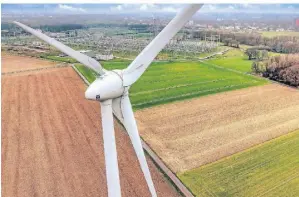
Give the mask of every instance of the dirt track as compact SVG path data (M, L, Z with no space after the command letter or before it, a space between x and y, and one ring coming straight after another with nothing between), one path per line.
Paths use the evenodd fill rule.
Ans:
M299 128L299 91L278 85L271 84L263 86L217 94L196 99L159 106L142 110L135 113L140 130L142 136L172 170L176 172L180 172L206 164L248 148L284 134Z
M57 65L57 63L40 59L30 57L13 55L12 54L2 53L1 62L2 68L1 72L4 73L27 70L35 69L38 68L53 67Z
M106 197L107 195L102 135L101 130L100 105L96 102L87 101L84 97L85 86L72 68L47 69L47 72L27 73L29 74L2 76L2 193L2 197L61 196L74 196ZM115 123L122 191L123 196L130 197L138 196L143 197L150 196L136 157L128 137L119 124ZM158 191L158 196L169 197L178 195L162 174L157 169L152 162L148 159L155 186Z

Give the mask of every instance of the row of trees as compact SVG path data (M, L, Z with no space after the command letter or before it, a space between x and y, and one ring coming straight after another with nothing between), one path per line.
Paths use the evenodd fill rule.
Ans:
M252 48L248 48L245 52L245 53L248 57L249 60L254 60L254 59L259 61L263 60L268 59L268 51L270 50L264 47L254 47Z
M228 39L224 39L223 42L225 46L229 46L237 48L239 48L239 44L241 43L236 40L231 39L233 38L226 38Z
M236 33L228 31L218 30L202 30L198 31L189 32L191 33L193 38L196 38L205 39L206 36L216 35L220 35L220 41L226 43L230 43L227 41L231 40L232 41L236 41L240 44L242 44L254 46L266 46L270 48L270 50L275 52L282 53L299 53L299 37L291 36L279 36L271 38L263 37L261 34L257 33Z
M39 28L43 30L43 31L56 32L62 32L71 30L82 29L84 28L84 25L78 24L59 24L57 25L43 25L37 28Z
M283 55L272 57L268 60L264 62L259 62L257 61L252 63L252 68L255 73L260 73L265 77L290 85L297 87L299 86L299 54L290 54L286 55Z

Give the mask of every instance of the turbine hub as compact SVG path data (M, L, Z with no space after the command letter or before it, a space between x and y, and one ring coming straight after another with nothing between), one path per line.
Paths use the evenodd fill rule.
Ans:
M108 99L112 99L120 97L124 92L125 89L123 85L122 74L123 73L119 70L112 70L114 71L109 71L97 78L87 89L85 93L85 97L88 99L93 100L103 101Z

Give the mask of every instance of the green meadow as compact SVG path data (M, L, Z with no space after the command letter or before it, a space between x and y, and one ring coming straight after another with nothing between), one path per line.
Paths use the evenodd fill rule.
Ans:
M183 182L196 196L207 197L236 197L259 196L270 196L285 197L298 196L299 192L299 130L262 144L218 161L199 168L188 171L178 175Z
M206 63L211 64L219 65L219 66L230 69L246 73L250 73L251 71L252 61L248 60L248 56L244 54L245 53L238 49L232 49L223 55L219 55L212 59L206 61Z
M70 57L66 57L52 56L47 56L43 57L43 58L55 61L70 63L74 63L78 62L78 61Z
M265 80L241 73L233 72L224 68L212 66L207 63L201 62L193 62L153 62L143 75L130 89L130 97L134 108L138 109L169 102L207 95L225 91L238 89L267 83ZM101 63L105 69L109 70L126 68L131 62L122 60L120 61L103 61ZM76 66L79 70L87 79L90 83L94 80L96 75L89 69L80 64L76 64Z

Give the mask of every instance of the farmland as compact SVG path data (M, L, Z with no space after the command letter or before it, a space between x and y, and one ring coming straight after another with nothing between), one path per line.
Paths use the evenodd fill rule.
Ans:
M233 49L229 51L226 54L217 56L217 57L207 61L205 62L212 64L219 65L225 68L231 69L246 73L247 72L251 72L251 69L252 61L248 60L248 56L244 54L245 53L238 49Z
M261 32L264 37L273 38L271 37L282 36L294 36L299 37L299 32L291 31L283 31L279 32L275 31L263 31L265 32Z
M299 128L299 91L278 85L271 84L262 86L254 87L211 95L186 101L177 102L166 105L156 106L148 109L138 110L135 114L141 135L145 140L170 168L177 173L186 171L215 161L287 133Z
M299 192L299 136L299 130L298 130L289 134L270 141L242 152L208 165L179 174L180 179L187 185L196 196L229 196L233 197L258 196L297 196Z
M203 62L153 62L146 72L144 74L130 89L130 96L134 109L139 109L159 104L166 103L173 101L212 94L225 91L237 89L264 84L267 83L265 80L240 73L232 72L226 69L220 67L216 67ZM109 61L101 63L107 70L115 69L122 69L128 66L130 62L128 61ZM86 76L90 82L94 80L95 76L89 69L79 68L84 66L77 64L77 68Z
M181 12L158 37L159 32L166 27L175 11L181 8L176 6L143 4L137 5L118 4L96 5L67 5L57 4L28 6L20 4L3 6L2 54L1 137L2 141L1 192L3 196L21 197L44 196L104 197L108 196L102 123L108 123L101 119L101 105L96 101L87 100L84 93L87 89L86 80L91 83L100 75L79 62L96 65L90 58L98 60L107 71L125 69L141 53L146 58L153 57L154 50L161 50L144 74L132 86L124 87L123 95L129 93L143 147L147 152L146 156L158 197L178 197L184 194L185 185L194 196L233 197L279 196L299 196L299 73L298 56L284 56L283 54L299 53L299 38L297 14L298 7L291 5L241 5L229 4L221 6L207 5L190 19L192 13L196 7L191 6L188 13ZM114 125L122 197L144 197L151 196L130 139L121 121L114 118ZM41 40L21 25L11 21L19 21L52 38ZM113 112L126 121L126 109L113 106ZM104 89L116 96L110 83ZM73 48L76 52L58 44L55 40ZM140 61L136 69L142 70ZM96 97L102 97L101 87L100 93ZM57 46L61 51L48 44ZM168 44L162 46L168 38ZM121 79L124 73L118 73ZM66 55L71 53L75 58ZM82 75L87 79L81 80Z
M20 75L2 75L2 126L2 196L17 196L43 196L107 196L105 168L101 127L100 106L98 102L87 101L84 97L85 85L72 68L53 68L36 72L24 72ZM129 138L121 126L115 121L115 127L122 191L122 196L150 196L149 192ZM179 196L176 192L149 158L148 160L151 172L159 196ZM10 65L1 65L5 68Z
M53 67L58 64L57 63L48 61L44 61L39 59L23 56L11 55L12 54L2 53L1 61L2 67L2 73L13 72L19 71L30 70L40 68Z

